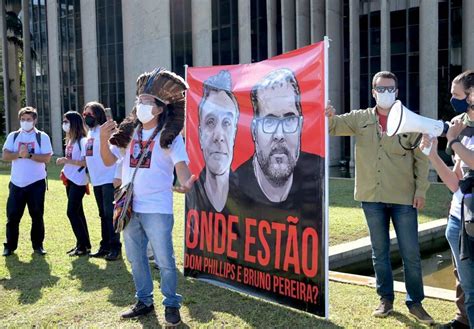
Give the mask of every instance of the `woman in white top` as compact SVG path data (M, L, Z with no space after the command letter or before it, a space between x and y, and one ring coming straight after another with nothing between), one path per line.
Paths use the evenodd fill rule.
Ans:
M135 283L137 303L133 308L122 314L122 318L131 318L146 314L153 310L153 283L147 257L147 242L151 244L155 258L159 266L161 280L160 287L164 297L165 319L170 325L176 325L181 322L179 310L183 298L176 292L177 284L177 274L172 241L173 217L173 169L175 168L181 185L176 191L187 192L196 178L190 174L187 164L188 160L182 137L179 133L183 128L186 83L178 76L164 69L156 69L152 72L142 74L137 81L137 92L136 115L134 111L121 125L118 131L110 138L115 129L115 122L109 121L101 126L101 154L105 164L111 165L117 162L117 158L122 159L122 185L129 182L142 154L146 155L136 171L133 192L132 218L124 230L124 239L127 257L131 264L133 278ZM124 156L117 156L109 148L109 137L110 143L126 150Z
M70 221L72 229L76 238L76 245L67 253L71 256L80 256L85 255L90 252L91 246L88 229L83 207L83 198L86 192L88 182L88 178L86 174L86 162L82 153L86 143L86 132L82 116L77 111L70 111L64 114L62 128L66 135L65 142L65 156L57 159L55 164L65 166L61 172L61 178L66 186L66 192L68 200L67 209L67 215Z
M101 125L106 122L106 115L103 105L97 102L89 102L84 106L83 115L85 123L89 128L86 146L82 151L85 156L91 182L94 189L94 194L99 211L99 215L101 220L101 239L99 249L95 252L90 254L91 257L105 258L107 260L116 260L120 258L121 252L120 234L115 233L112 222L113 218L113 203L114 191L113 182L115 171L115 164L109 167L105 165L100 154L101 150L100 139Z

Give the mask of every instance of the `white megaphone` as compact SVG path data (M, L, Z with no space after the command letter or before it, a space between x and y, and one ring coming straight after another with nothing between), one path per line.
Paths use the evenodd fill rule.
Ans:
M449 128L449 124L440 120L436 120L419 115L409 110L398 100L391 107L387 120L387 135L392 136L396 134L407 133L418 133L427 134L434 138L445 134ZM424 148L423 153L427 155L430 153L431 146L428 148Z

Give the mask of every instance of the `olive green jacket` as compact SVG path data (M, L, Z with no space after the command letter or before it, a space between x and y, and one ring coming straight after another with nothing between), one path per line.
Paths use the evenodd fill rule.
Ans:
M334 136L355 136L355 185L354 198L358 201L391 203L408 205L413 204L414 196L426 198L426 193L429 187L428 175L429 171L429 162L427 157L417 148L413 150L406 150L402 145L408 148L415 145L418 134L408 133L388 137L386 133L380 134L379 121L374 108L369 108L365 110L355 110L343 115L335 115L329 118L329 133Z

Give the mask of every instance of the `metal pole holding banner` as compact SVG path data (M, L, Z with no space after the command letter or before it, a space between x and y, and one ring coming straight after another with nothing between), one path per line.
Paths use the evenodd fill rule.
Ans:
M330 157L329 150L329 138L328 123L328 119L325 115L325 175L324 204L324 225L325 255L325 260L324 258L325 266L325 317L327 321L329 318L329 251L329 230L328 226L329 222L329 181L328 177L329 171L329 167L328 165ZM324 96L324 110L328 103L329 82L328 81L328 50L330 46L328 36L324 36L324 75L325 87Z
M182 134L184 138L185 146L186 144L186 125L187 121L186 116L186 111L185 109L185 114L184 125L183 129ZM187 84L188 67L188 64L184 64L184 78ZM185 95L187 96L187 91L185 91Z

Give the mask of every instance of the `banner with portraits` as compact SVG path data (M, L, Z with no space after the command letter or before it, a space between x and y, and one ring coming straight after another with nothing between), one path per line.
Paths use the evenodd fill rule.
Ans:
M327 89L326 59L327 49L324 41L256 63L239 65L187 68L187 81L190 87L187 93L186 147L190 160L190 169L198 178L190 192L186 194L184 275L214 281L257 296L322 316L327 316L327 197L326 158L327 141L324 112Z

